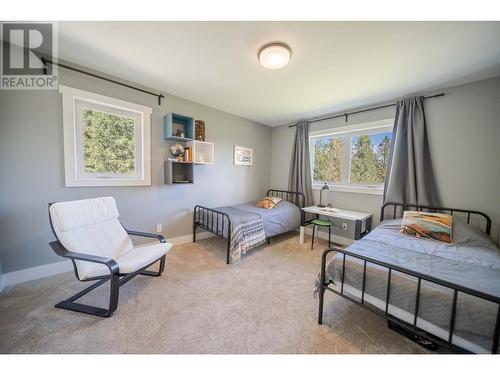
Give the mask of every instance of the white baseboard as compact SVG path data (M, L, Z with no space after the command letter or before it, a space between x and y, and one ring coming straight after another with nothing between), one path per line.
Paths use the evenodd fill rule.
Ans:
M55 275L73 270L71 261L70 260L48 264L6 273L0 276L0 292L6 287L22 283ZM167 238L167 241L175 245L179 245L192 242L192 234L190 234L172 238ZM213 233L207 232L197 233L197 239L201 240L215 236Z
M58 262L35 267L25 269L17 271L6 273L3 276L4 282L4 286L6 287L29 281L35 280L62 273L67 272L72 270L72 265L71 261L67 260L67 261Z
M169 242L175 245L179 245L192 242L193 235L191 234L187 234L189 235L185 235L177 237L171 238L167 238L167 242ZM206 231L203 232L197 232L196 237L197 240L201 240L216 236L213 233Z

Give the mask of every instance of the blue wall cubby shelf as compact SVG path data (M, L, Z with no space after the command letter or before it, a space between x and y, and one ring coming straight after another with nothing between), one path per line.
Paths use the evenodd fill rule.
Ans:
M194 137L194 118L174 113L168 113L164 118L164 137L166 140L185 141L192 140ZM181 137L176 135L178 129L185 135Z

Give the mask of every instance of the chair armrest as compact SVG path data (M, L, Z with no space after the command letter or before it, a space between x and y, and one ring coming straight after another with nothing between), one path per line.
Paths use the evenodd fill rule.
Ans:
M154 238L158 240L162 243L166 243L166 239L162 235L158 234L149 233L137 231L129 230L125 228L126 232L130 235L137 236L145 237Z
M60 256L76 260L86 261L106 265L109 269L111 274L119 274L119 269L118 265L113 259L87 254L68 251L62 244L59 240L49 243L49 244L56 254Z

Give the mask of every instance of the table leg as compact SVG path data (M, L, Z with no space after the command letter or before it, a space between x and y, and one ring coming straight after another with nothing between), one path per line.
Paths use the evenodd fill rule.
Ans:
M299 245L300 244L302 245L304 242L304 238L305 226L300 226Z

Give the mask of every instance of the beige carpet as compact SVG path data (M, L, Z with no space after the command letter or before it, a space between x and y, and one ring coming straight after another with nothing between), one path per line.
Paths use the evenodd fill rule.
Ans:
M377 316L328 292L326 293L324 326L317 325L317 307L312 297L313 283L319 270L320 255L326 244L319 240L313 252L309 250L310 242L298 246L297 234L286 234L272 241L271 245L253 251L245 256L239 265L225 265L224 243L219 237L175 247L167 258L166 272L159 279L139 275L122 288L118 310L112 318L104 319L58 309L52 306L82 289L85 284L78 282L72 272L8 288L0 294L0 352L5 353L426 353L425 349L387 328L386 322ZM104 305L108 287L97 289L83 301Z

